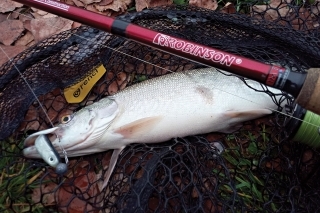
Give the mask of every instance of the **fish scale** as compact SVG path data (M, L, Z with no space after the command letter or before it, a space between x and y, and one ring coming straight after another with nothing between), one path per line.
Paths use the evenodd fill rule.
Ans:
M145 117L161 116L166 113L166 117L176 117L180 116L188 118L190 116L195 117L218 116L227 111L247 111L259 109L276 109L277 107L268 95L264 93L259 93L247 87L239 78L232 76L227 76L218 72L214 69L201 69L184 72L171 74L146 81L128 88L120 92L113 97L120 107L123 115L110 126L115 129L124 124ZM210 131L223 131L226 125L219 126L214 125L211 127L199 127L197 134L204 133ZM212 93L210 98L210 94L201 94L196 90L200 86ZM255 88L259 88L260 84L250 80L249 85ZM203 120L195 118L195 122L201 123ZM207 100L212 98L211 102ZM192 134L196 134L191 130Z

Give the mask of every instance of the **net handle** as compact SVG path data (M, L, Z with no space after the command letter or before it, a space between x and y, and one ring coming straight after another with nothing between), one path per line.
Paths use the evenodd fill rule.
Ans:
M308 73L304 83L296 100L297 103L304 108L309 110L320 115L320 68L312 68L310 69L309 69L307 73Z
M240 56L222 51L217 49L183 39L161 33L120 20L105 16L70 5L52 0L14 0L15 1L33 7L70 19L113 34L131 39L144 44L187 59L210 66L217 67L238 75L255 80L266 85L285 91L297 98L297 102L307 109L320 114L320 90L319 69L310 69L308 75L305 73L292 72L288 69L279 66L266 64Z

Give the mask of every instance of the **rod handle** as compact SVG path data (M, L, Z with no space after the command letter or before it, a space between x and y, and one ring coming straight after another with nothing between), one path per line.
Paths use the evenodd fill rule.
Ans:
M301 106L304 108L320 115L320 68L309 68L311 69L307 70L307 75L303 85L297 98L296 97L296 102Z

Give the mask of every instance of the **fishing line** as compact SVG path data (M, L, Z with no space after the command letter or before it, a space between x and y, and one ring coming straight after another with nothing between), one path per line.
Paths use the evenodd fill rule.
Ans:
M0 47L1 51L2 51L12 64L28 87L32 94L34 96L40 107L44 113L49 122L52 127L54 127L54 125L51 120L43 105L34 92L31 86L27 80L17 66L13 62L12 58L9 57L9 56L1 46ZM59 147L61 150L63 154L66 164L69 162L66 150L65 150L60 143L58 143ZM11 11L13 12L28 18L28 19L32 19L32 18L21 13L15 11ZM12 13L11 13L7 16L9 17ZM53 25L52 27L54 27Z
M237 97L255 104L264 108L288 117L288 118L292 118L305 123L312 126L319 128L320 128L320 126L318 126L312 123L303 120L288 114L284 112L263 106L263 105L235 94L233 94L227 91L225 91L217 87L213 87L216 89L222 92L224 92L231 95L235 97ZM123 52L117 49L109 47L109 46L102 44L101 43L102 46L107 48L111 50L129 57L133 58L142 62L153 66L167 71L171 73L175 72L173 71L154 64L145 60L141 59ZM71 34L87 41L91 41L90 40L82 36L73 33ZM31 17L30 17L18 12L14 11L11 12L13 12L28 18L29 19L36 19ZM217 68L211 66L205 65L205 66L209 67L214 68L218 71L223 73L226 74L225 71L221 70L221 71ZM187 59L178 55L175 56L191 61L193 60ZM29 85L28 83L29 88L37 99L39 101ZM55 26L50 26L56 29L61 29ZM163 52L167 52L165 53L173 54L172 53L161 50ZM21 72L19 71L18 71L21 76L23 77ZM67 153L66 152L63 148L63 153ZM193 61L200 64L203 64L196 61ZM236 75L232 74L232 76L234 76L239 77ZM264 91L256 91L259 92L266 92ZM46 115L48 119L48 115L46 113ZM148 46L148 45L143 44L143 45ZM3 52L5 51L1 48ZM11 59L7 56L10 60L11 62ZM16 65L15 68L17 69ZM24 80L26 81L25 77ZM248 87L251 89L253 88ZM42 109L44 110L43 106ZM126 39L129 40L131 39Z
M39 104L39 105L43 111L49 122L52 127L54 127L54 126L50 118L49 119L49 115L47 114L45 109L44 108L44 107L34 92L31 86L28 82L24 76L20 71L13 61L12 58L11 59L0 45L1 52L2 51L9 60L13 65L18 72L21 77L28 87L32 93L33 95L36 99L36 100Z
M320 126L318 126L314 124L307 121L303 121L303 120L287 114L278 110L275 110L271 108L267 107L264 106L248 99L241 96L236 95L227 91L225 91L219 88L215 87L218 90L226 93L231 95L235 97L237 97L252 103L257 105L259 106L263 106L265 108L278 113L282 115L286 116L290 118L293 118L301 122L304 122L315 127L320 128Z
M44 113L49 122L52 127L54 127L54 126L50 118L43 105L38 98L34 92L31 86L22 73L19 69L13 62L12 58L10 58L8 54L4 51L4 49L0 46L1 51L2 51L13 65L18 72L21 77L28 87L32 93L36 100L39 104L40 107ZM64 156L66 164L69 162L68 159L66 150L64 149L60 143L58 143L61 150Z

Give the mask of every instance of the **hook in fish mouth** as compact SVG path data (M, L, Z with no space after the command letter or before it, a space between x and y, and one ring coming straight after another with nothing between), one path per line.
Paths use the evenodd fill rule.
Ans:
M37 151L37 152L44 161L50 166L56 169L56 173L62 175L67 172L67 164L61 162L60 156L59 155L57 151L52 144L47 134L40 134L38 133L33 145L29 148L32 150ZM27 140L24 142L30 145L29 139L29 140ZM26 155L25 153L28 148L24 149L24 154ZM56 127L50 130L55 131ZM32 139L36 135L31 135L33 136Z
M47 135L43 134L37 137L35 141L35 146L38 152L44 161L48 164L53 167L57 167L57 166L60 162L60 157L58 153L54 147L53 146Z
M24 141L24 146L23 153L25 157L30 158L41 158L51 166L56 167L58 159L60 159L60 157L57 151L52 144L53 138L54 136L56 139L57 135L54 133L60 128L58 127L54 127L49 129L37 132L27 137ZM51 157L55 160L50 160L51 158L49 157Z

